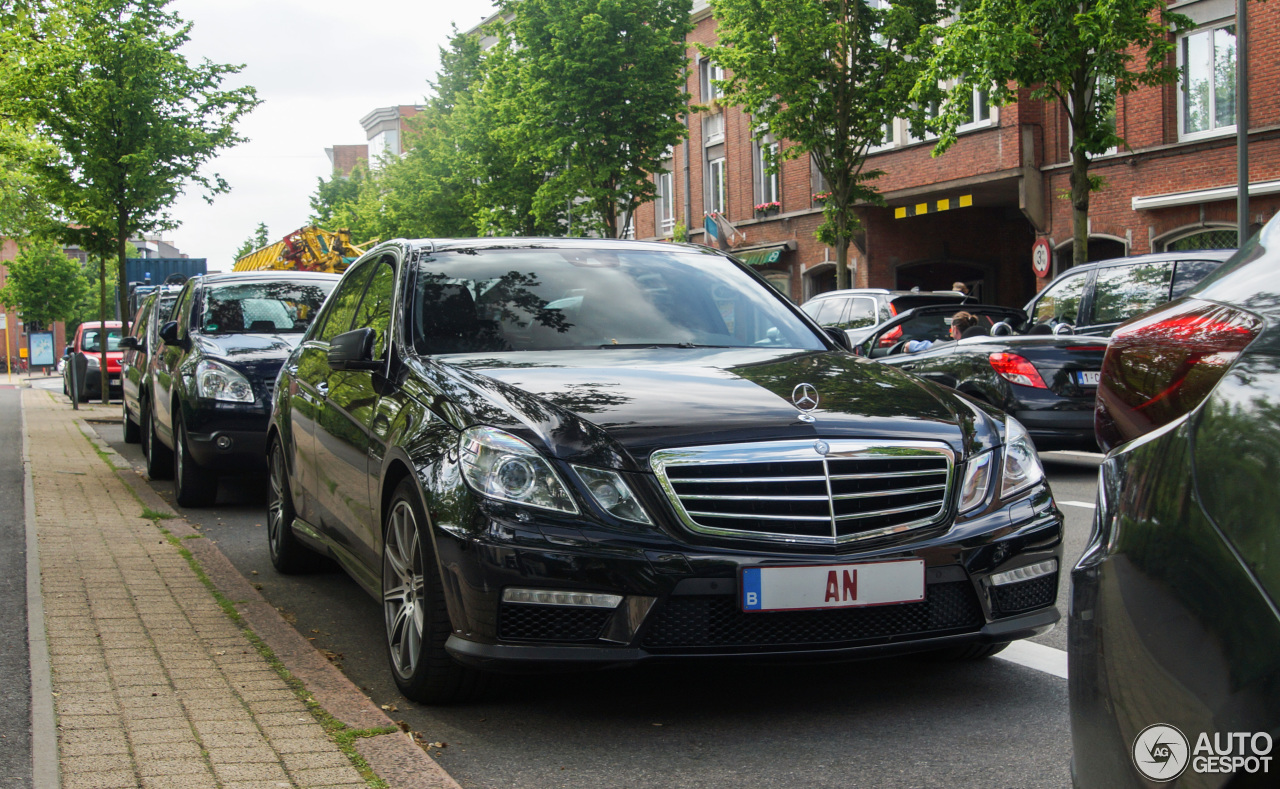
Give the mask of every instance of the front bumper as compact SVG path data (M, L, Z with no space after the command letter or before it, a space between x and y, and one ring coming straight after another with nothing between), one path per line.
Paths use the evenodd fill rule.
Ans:
M1054 559L1062 561L1062 517L1045 487L1032 496L976 518L903 544L838 553L789 553L626 539L548 524L491 519L479 537L437 529L436 544L454 631L445 647L458 661L496 670L529 670L559 666L604 666L679 659L847 659L931 650L956 645L1005 642L1047 632L1057 621L1057 573L997 588L989 584L991 574ZM829 610L744 613L738 596L741 568L772 564L839 565L901 558L923 558L926 569L926 598L923 602ZM510 586L623 594L616 610L503 602L502 591Z
M260 405L241 405L202 400L184 410L184 423L187 427L187 445L192 457L200 467L213 471L235 473L263 471L266 467L266 434L269 423L269 416Z

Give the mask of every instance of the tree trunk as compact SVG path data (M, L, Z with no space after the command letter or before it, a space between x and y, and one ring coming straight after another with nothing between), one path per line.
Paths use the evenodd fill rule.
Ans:
M1073 266L1078 266L1088 261L1088 222L1090 195L1088 176L1089 160L1085 152L1077 149L1072 151L1072 166L1070 178L1070 198L1072 206L1073 228Z
M109 394L109 379L107 367L107 351L108 343L107 339L106 284L107 256L99 256L100 272L99 288L100 292L99 317L100 324L98 338L100 357L100 393L103 405L108 405L110 401Z
M128 288L126 267L127 255L127 234L125 218L122 214L118 223L116 244L117 248L117 298L122 325L122 337L128 336L131 316L128 309Z

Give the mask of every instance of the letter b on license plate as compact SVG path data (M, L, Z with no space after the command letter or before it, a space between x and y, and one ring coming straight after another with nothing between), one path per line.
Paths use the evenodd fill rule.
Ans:
M858 607L923 601L925 597L925 576L923 559L906 560L858 564L748 567L743 569L741 581L741 603L743 611L752 612Z

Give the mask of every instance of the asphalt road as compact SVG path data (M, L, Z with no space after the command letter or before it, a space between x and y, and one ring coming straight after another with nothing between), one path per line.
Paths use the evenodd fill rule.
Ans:
M0 676L6 679L0 683L0 775L0 785L17 789L32 787L30 666L27 630L26 544L20 400L20 392L6 385L0 387L0 457L15 459L0 465L0 543L5 547L0 552L0 609L6 613L0 620Z
M1065 680L1000 658L965 665L910 658L829 665L671 666L572 674L505 677L487 701L452 707L420 708L399 696L386 668L380 607L340 571L281 577L270 565L265 544L265 478L224 478L216 507L184 513L286 617L374 700L432 744L431 753L465 788L540 789L544 787L947 787L1069 787L1070 741ZM1067 520L1066 568L1079 556L1089 535L1098 461L1096 456L1047 453L1041 456ZM119 424L97 424L98 433L141 471L142 457L137 445L124 445ZM1049 648L1065 649L1065 624L1036 640ZM150 483L172 503L172 483ZM1059 605L1065 615L1067 574L1063 572Z

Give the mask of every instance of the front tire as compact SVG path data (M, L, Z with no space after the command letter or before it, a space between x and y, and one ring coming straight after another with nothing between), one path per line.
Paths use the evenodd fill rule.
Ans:
M123 426L123 439L125 443L132 444L136 444L140 443L140 425L131 419L127 407L124 403L122 398Z
M412 480L406 477L396 488L384 525L382 576L382 597L390 667L397 686L408 699L427 704L448 704L472 698L481 688L485 674L456 662L443 647L452 630L425 515Z
M175 405L174 460L175 497L178 504L184 507L199 508L211 506L216 498L218 483L217 475L197 464L189 451L187 431Z
M278 438L273 440L269 452L269 481L267 522L269 555L274 568L282 574L292 574L312 569L316 564L319 556L304 546L293 533L292 528L295 512L293 507L286 463L282 442Z
M154 420L151 410L149 400L144 398L140 402L142 438L142 447L146 463L146 470L148 477L154 480L166 480L170 478L173 472L173 460L172 451L163 445L156 434Z

